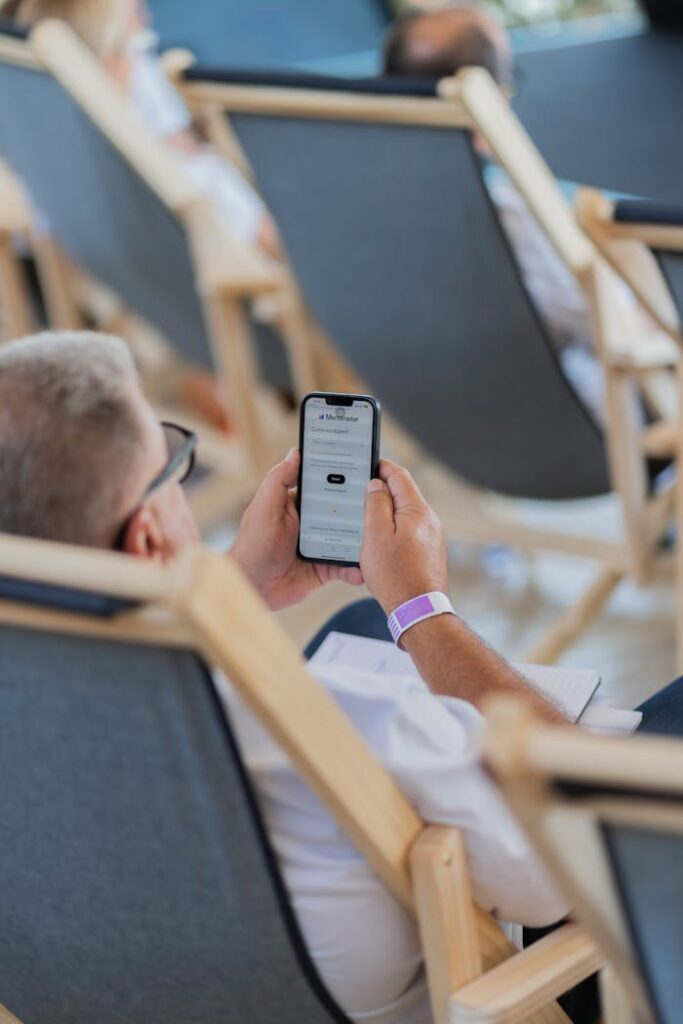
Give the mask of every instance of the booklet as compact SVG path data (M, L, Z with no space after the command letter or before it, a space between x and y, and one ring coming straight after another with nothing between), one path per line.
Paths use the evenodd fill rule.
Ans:
M569 719L593 731L614 735L634 732L642 717L640 713L613 708L603 698L593 699L600 682L600 676L592 670L517 664L515 668L540 692L564 711ZM382 675L411 676L419 680L419 674L410 656L388 641L355 636L331 631L311 659L311 665L342 665L351 669L367 671Z

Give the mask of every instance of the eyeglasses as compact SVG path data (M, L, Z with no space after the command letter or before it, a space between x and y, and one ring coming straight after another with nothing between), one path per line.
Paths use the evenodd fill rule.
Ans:
M195 456L198 439L197 434L179 425L168 422L161 422L168 452L167 462L146 488L140 500L140 504L156 490L169 480L174 479L177 483L182 485L189 477L195 465Z
M169 422L162 422L161 426L163 431L168 453L167 461L161 470L146 487L139 501L125 519L114 540L114 549L119 551L122 547L127 528L133 516L148 497L167 482L173 480L180 485L186 482L194 467L198 440L197 434L179 425Z

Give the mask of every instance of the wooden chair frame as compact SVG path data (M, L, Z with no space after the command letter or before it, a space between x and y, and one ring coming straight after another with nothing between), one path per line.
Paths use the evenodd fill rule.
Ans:
M652 250L683 252L683 228L679 225L619 223L614 220L614 203L597 190L585 188L577 193L576 206L579 221L603 257L636 295L651 317L679 348L683 348L683 332L679 312ZM680 460L683 449L683 434L679 410L683 407L683 366L678 362L678 404L675 417L649 428L649 443L653 452L677 452ZM683 623L683 545L679 544L677 552L677 585L678 621ZM677 501L677 536L683 536L683 491ZM677 663L679 669L683 669L683 631L679 628L677 636Z
M10 340L28 333L35 327L29 297L14 250L14 241L19 238L28 242L31 225L31 215L21 188L5 164L0 161L0 342Z
M0 535L0 575L93 591L104 589L109 595L139 601L139 607L105 620L0 600L0 622L23 627L194 649L210 664L224 671L252 711L267 728L392 893L417 917L423 942L435 1024L518 1024L568 1024L568 1019L553 999L599 968L603 960L594 943L572 924L519 953L492 918L472 902L462 836L456 829L426 826L329 696L309 677L299 652L230 559L195 549L167 568L128 556Z
M599 828L601 822L623 823L683 832L683 745L679 740L647 736L620 739L596 737L579 731L542 725L517 701L498 697L489 702L485 758L507 800L573 908L578 920L605 953L611 967L606 982L605 1024L651 1024L652 1015L610 873ZM621 786L665 795L663 802L655 807L645 799L594 796L563 798L553 786L554 780L610 787Z
M437 98L398 97L182 80L182 72L190 58L178 55L170 63L174 79L191 111L210 120L239 113L305 117L471 129L485 140L498 163L506 170L556 251L582 287L590 306L595 329L596 351L605 371L607 452L613 489L620 499L624 537L615 541L534 527L520 519L517 503L471 490L470 501L432 495L450 536L477 543L504 542L530 550L553 550L594 560L602 567L593 583L525 657L529 661L554 662L592 622L621 580L627 577L644 586L667 560L658 544L674 512L674 485L653 497L648 492L646 461L656 439L656 431L643 429L634 411L644 381L677 363L676 347L661 342L645 344L632 323L625 319L615 298L616 276L578 225L550 171L488 73L474 67L440 83ZM667 447L664 455L676 454Z
M219 454L204 518L215 520L226 512L231 494L238 504L250 495L263 472L272 463L275 452L281 455L283 426L294 436L294 425L268 399L258 381L249 328L241 303L268 296L277 304L277 325L286 347L296 390L303 393L316 385L308 358L307 325L288 271L252 245L237 240L225 226L211 203L188 178L176 157L139 122L93 56L65 23L45 20L34 28L27 41L0 37L0 57L3 61L50 73L184 227L194 265L195 279L215 360L216 372L238 423L239 441L222 440L207 429L201 431L214 442L207 446L210 463ZM70 294L69 267L58 247L48 239L40 238L35 250L50 313L58 327L81 327Z

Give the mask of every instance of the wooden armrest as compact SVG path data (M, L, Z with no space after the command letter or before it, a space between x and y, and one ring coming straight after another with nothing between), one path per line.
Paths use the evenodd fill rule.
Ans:
M517 1024L600 969L604 963L604 958L594 943L577 924L564 926L497 966L450 996L450 1024Z
M619 222L610 221L608 230L612 238L637 241L655 250L674 252L683 252L683 226L677 225Z
M575 207L579 221L591 236L596 233L606 238L637 241L654 249L673 251L683 251L683 224L615 220L615 203L607 198L603 193L591 188L580 188L575 199Z
M201 290L205 293L220 291L241 296L252 296L281 287L285 279L284 269L256 247L236 239L220 222L212 205L206 199L202 198L189 204L177 212L184 222L189 234Z
M641 434L641 445L643 453L652 458L673 458L678 452L680 432L682 425L679 420L662 420L644 428Z
M677 344L666 334L656 331L645 334L641 334L636 338L629 338L623 346L618 339L610 345L610 350L607 356L610 364L616 368L629 369L640 371L658 370L672 368L678 363L680 353Z

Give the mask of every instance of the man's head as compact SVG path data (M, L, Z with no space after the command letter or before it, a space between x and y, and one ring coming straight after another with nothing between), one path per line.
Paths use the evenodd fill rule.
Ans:
M165 559L196 539L196 530L180 486L171 479L143 501L146 488L163 467L169 456L164 434L142 392L130 352L122 340L89 332L44 333L0 347L0 532L110 549L120 533L122 549L137 555Z
M500 86L510 86L512 78L512 53L506 33L494 17L476 6L464 5L447 7L429 12L414 12L398 20L386 40L384 52L384 69L386 74L426 78L439 78L451 76L462 68L475 66L485 68Z

